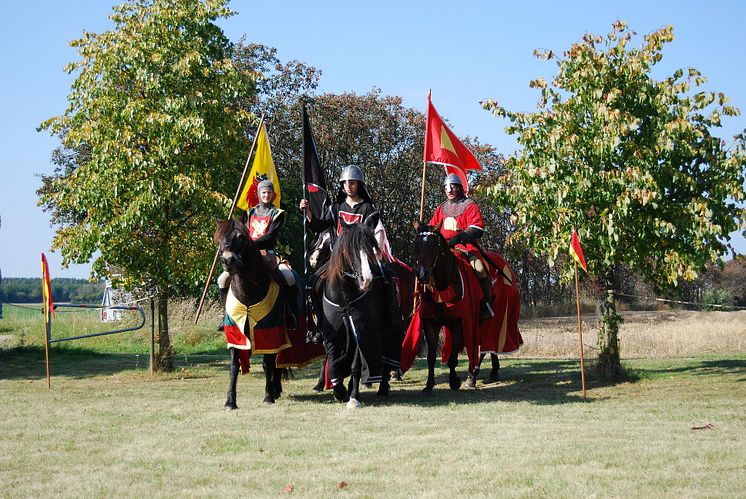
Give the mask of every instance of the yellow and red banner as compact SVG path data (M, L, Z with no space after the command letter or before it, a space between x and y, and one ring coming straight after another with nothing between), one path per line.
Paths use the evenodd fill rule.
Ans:
M48 320L48 316L50 313L53 317L55 316L54 307L52 296L51 283L47 260L44 253L41 253L42 286L43 306L45 321Z
M444 164L447 174L457 174L464 184L464 190L468 193L468 186L466 178L466 170L481 170L482 168L478 161L468 148L464 145L448 127L433 106L430 95L428 95L428 106L424 158L425 163Z
M573 230L570 247L569 253L580 266L588 273L586 262L584 258L583 251L578 238L577 231Z
M275 196L272 202L276 207L280 208L281 192L278 175L272 157L270 144L264 123L262 123L257 140L256 151L253 164L247 179L237 203L237 207L246 211L259 203L257 188L259 182L266 180L270 180L274 185Z

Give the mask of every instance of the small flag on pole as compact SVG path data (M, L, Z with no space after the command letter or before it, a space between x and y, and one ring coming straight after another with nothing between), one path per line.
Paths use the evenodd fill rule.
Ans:
M447 174L457 174L462 181L466 192L468 192L468 184L466 178L466 170L482 170L481 166L476 158L448 127L436 111L431 101L430 95L428 95L428 102L427 125L425 142L424 159L426 163L440 164L444 165Z
M278 175L272 157L270 144L264 123L262 123L259 132L253 164L245 184L237 202L237 207L245 211L259 203L259 199L257 189L258 184L264 180L268 180L273 181L275 196L272 202L279 209L281 198L281 192Z
M321 166L307 111L304 103L302 108L303 132L303 179L308 195L310 209L314 217L321 218L323 212L326 208L328 204L328 197L325 178L323 170Z
M569 253L574 259L583 269L586 273L588 272L586 262L584 258L583 251L578 238L577 232L573 229L570 248Z
M41 253L42 286L43 302L43 307L46 322L50 313L53 318L55 315L54 306L52 297L51 282L47 260L44 253Z

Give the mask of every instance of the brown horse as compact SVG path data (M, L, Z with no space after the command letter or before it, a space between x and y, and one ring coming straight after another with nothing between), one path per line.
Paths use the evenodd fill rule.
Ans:
M251 238L245 225L234 220L218 221L214 239L219 248L223 268L231 275L230 290L226 305L225 334L231 354L229 385L225 409L230 410L236 409L236 386L239 369L248 373L250 353L264 354L263 367L265 374L265 403L273 403L282 394L282 376L288 373L284 367L301 367L321 356L321 346L306 345L301 336L305 336L305 321L297 312L300 306L302 284L299 276L295 274L297 286L291 289L287 288L283 279L262 255ZM295 329L291 330L286 325L286 306L294 310L299 321Z
M458 255L449 249L447 242L440 232L440 226L434 227L416 222L415 256L416 262L415 273L420 283L420 302L412 324L407 333L402 350L402 369L406 370L413 361L419 339L420 329L424 331L427 344L428 376L424 391L431 391L434 386L434 368L438 336L442 327L446 332L442 351L449 368L449 387L455 390L461 387L461 380L456 373L457 353L465 348L469 361L467 384L474 386L480 360L480 353L504 353L517 349L522 342L517 326L519 301L516 287L509 268L502 258L491 252L489 260L495 264L492 302L495 318L479 323L479 302L482 297L480 286L466 258Z

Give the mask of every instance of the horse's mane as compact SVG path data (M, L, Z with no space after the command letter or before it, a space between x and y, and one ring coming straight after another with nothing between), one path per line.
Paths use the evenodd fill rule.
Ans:
M222 240L222 239L232 232L234 228L238 230L242 235L251 240L248 230L244 224L233 220L219 220L217 223L217 227L214 236L214 243L219 246Z
M342 282L345 276L345 270L350 271L357 268L356 261L361 250L367 255L371 266L375 264L376 257L374 252L378 247L373 231L369 227L364 224L353 224L344 226L342 233L336 242L332 255L326 268L325 274L328 280L331 285L336 285Z

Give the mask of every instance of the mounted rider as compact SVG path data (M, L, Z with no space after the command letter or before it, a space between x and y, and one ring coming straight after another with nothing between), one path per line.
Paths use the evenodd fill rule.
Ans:
M464 253L475 272L483 292L483 298L480 304L480 320L487 320L493 317L494 313L490 304L491 300L491 284L486 264L482 257L482 253L478 245L478 240L484 234L484 224L480 208L474 200L465 195L463 183L457 174L450 174L445 178L444 185L447 198L436 210L428 224L434 227L440 224L440 232L446 239L450 248L454 248Z
M335 202L331 203L322 213L318 219L310 208L308 200L302 199L299 205L300 209L305 211L305 215L312 230L318 234L331 227L331 244L333 248L337 239L343 230L343 225L350 225L362 223L368 226L374 233L379 246L380 255L385 259L389 260L390 251L381 220L380 214L374 204L365 184L364 173L358 165L349 165L344 167L338 179L339 187ZM387 297L387 303L392 320L392 327L396 328L401 327L401 313L396 296L396 292L389 277L383 272Z
M312 230L318 234L331 227L333 228L332 235L332 247L341 233L343 224L349 225L363 223L375 232L379 224L380 214L374 205L366 187L363 172L357 165L348 165L342 171L339 178L339 188L335 202L329 205L318 219L310 209L308 200L304 199L300 200L300 208L305 211L306 217Z
M260 202L243 215L242 222L246 224L250 236L262 254L275 257L278 263L277 268L281 273L287 285L291 287L295 285L295 279L291 270L276 254L275 249L280 232L286 220L286 212L272 204L276 196L274 185L271 180L263 180L257 184L257 194ZM218 279L221 303L224 304L230 284L228 272L223 272ZM216 327L219 331L223 330L223 321Z

